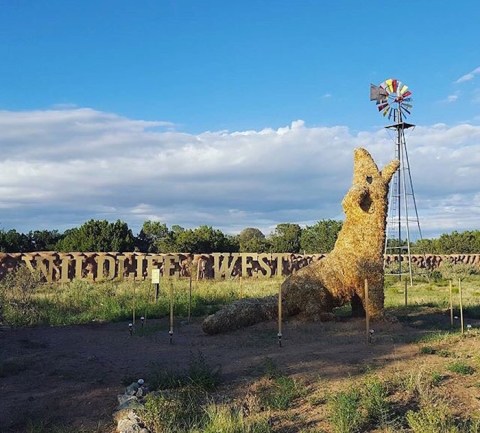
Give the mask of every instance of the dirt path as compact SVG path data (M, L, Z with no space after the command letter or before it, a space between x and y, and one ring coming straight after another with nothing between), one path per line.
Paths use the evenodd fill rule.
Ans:
M202 353L209 364L221 364L223 381L230 389L241 388L243 384L261 373L260 366L270 357L285 373L306 376L320 374L328 378L343 377L363 372L367 366L409 359L419 350L402 342L405 336L415 331L398 324L384 322L375 324L375 344L365 344L364 321L357 319L348 319L339 322L321 323L303 323L291 321L284 325L283 347L278 347L276 323L265 323L224 335L207 336L202 332L199 319L190 324L178 321L175 325L173 344L169 344L166 320L149 321L143 331L139 327L135 335L129 336L127 323L97 324L54 328L46 327L0 331L0 365L4 366L0 374L0 432L23 432L27 423L43 421L106 432L114 431L112 416L116 403L116 395L124 391L122 382L129 378L136 379L142 377L148 382L149 365L154 362L173 370L186 367L192 353Z

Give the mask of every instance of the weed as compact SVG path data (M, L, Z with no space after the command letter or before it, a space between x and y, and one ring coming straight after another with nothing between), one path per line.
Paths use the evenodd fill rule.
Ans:
M205 397L197 388L191 387L184 387L171 391L155 392L147 395L144 406L139 412L140 417L147 427L153 433L173 433L186 432L198 427L201 423L203 415L201 404Z
M438 372L434 371L431 374L431 382L432 386L437 386L443 381L444 377L443 375Z
M200 430L196 430L192 433L271 433L272 430L265 416L254 418L248 418L244 417L241 410L223 405L210 404L205 410L205 416L206 420L204 425Z
M177 371L165 369L164 364L151 363L148 375L150 385L153 390L162 389L173 389L185 386L190 385L204 391L212 391L220 382L220 378L221 366L211 366L206 360L203 353L199 352L195 355L191 353L188 368L184 371Z
M420 348L420 353L425 354L434 354L436 353L436 349L435 349L431 346L424 346Z
M261 404L271 409L280 410L285 410L289 408L294 400L303 395L304 395L305 388L292 378L282 375L266 380L259 389L259 396Z
M385 385L375 378L368 378L364 384L361 402L366 411L369 423L381 427L386 426L390 420L391 416L390 410L390 406L387 400L387 391Z
M195 355L191 354L188 368L186 373L190 384L203 390L208 391L213 390L220 382L220 376L221 368L218 364L217 366L212 366L206 362L204 355L200 351Z
M361 397L360 393L357 389L351 388L349 390L340 392L329 397L328 401L330 412L330 422L335 433L352 433L359 432L366 420L364 415L360 409L360 403Z
M448 411L448 407L444 404L439 402L430 401L425 403L423 403L419 411L407 411L406 418L407 422L413 433L460 433L460 431L454 422L454 419Z
M452 372L463 375L470 375L474 373L475 369L471 366L461 361L455 361L447 366L447 369Z

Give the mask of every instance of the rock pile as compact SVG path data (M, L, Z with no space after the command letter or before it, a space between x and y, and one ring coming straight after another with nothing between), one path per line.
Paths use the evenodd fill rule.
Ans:
M144 425L137 413L143 406L144 397L148 394L148 388L142 379L140 379L136 382L134 382L127 386L124 393L117 396L119 404L113 416L117 424L117 432L122 433L151 433Z

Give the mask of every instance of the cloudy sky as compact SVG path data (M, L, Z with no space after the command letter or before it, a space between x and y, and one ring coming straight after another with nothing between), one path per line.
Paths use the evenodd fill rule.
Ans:
M424 236L480 228L480 5L478 1L436 2L403 1L396 6L383 1L246 0L239 2L185 0L129 1L125 0L28 2L0 1L0 230L70 229L90 219L125 220L136 233L146 219L193 228L206 224L233 234L247 227L257 227L267 234L279 223L288 222L310 225L321 219L343 219L341 201L351 182L353 148L367 147L381 167L395 156L395 136L384 128L388 124L369 100L370 83L379 84L387 78L399 78L413 90L414 106L408 121L416 125L406 136L418 211Z

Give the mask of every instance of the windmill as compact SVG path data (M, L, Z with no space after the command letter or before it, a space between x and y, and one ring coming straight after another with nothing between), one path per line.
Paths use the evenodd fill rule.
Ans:
M387 221L385 249L385 255L395 256L396 258L387 273L398 276L401 281L403 275L409 275L410 285L413 284L411 252L411 243L412 229L416 227L420 240L422 237L412 180L405 136L405 130L412 128L416 125L405 122L406 117L411 114L412 104L411 92L405 84L396 79L387 79L378 86L371 84L370 89L370 100L375 101L379 112L394 123L385 127L389 130L395 131L395 156L400 162L399 170L395 174L392 180L389 199L389 209Z

